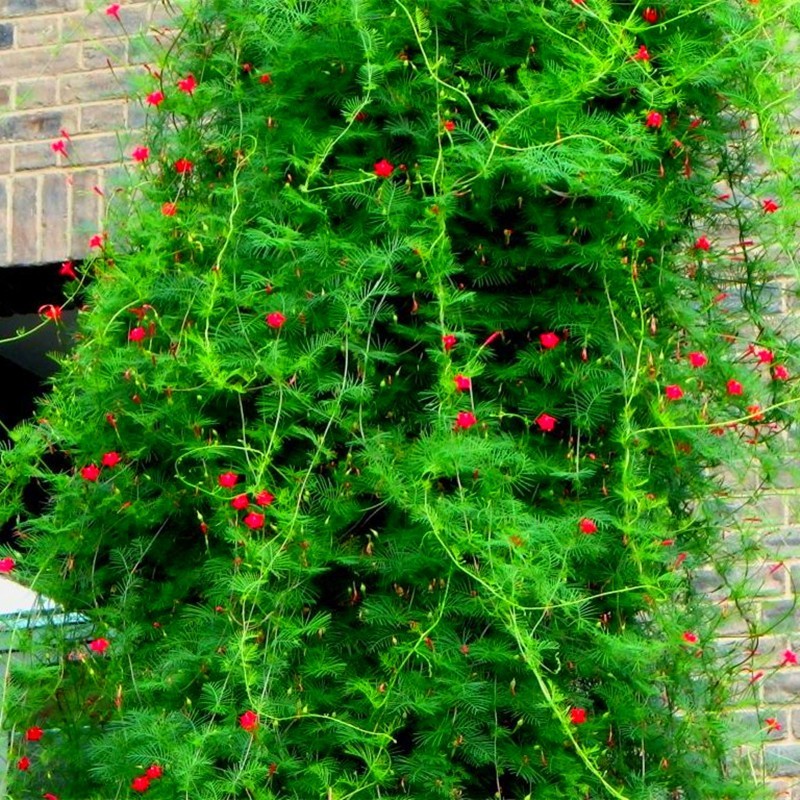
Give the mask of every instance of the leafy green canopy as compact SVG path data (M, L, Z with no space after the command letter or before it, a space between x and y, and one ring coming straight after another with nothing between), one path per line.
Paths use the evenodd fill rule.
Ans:
M86 269L93 279L76 342L33 423L15 432L16 447L4 453L6 517L19 516L18 573L91 624L91 645L62 640L63 661L18 669L10 686L10 721L46 730L38 743L16 742L33 763L14 775L13 797L97 798L130 794L198 800L349 798L750 798L758 789L731 764L725 704L743 656L714 654L715 610L692 590L692 572L717 558L728 509L711 467L731 463L742 446L752 459L769 456L792 399L792 351L768 311L761 288L773 265L738 237L765 239L786 209L779 183L768 190L751 172L751 115L780 101L781 50L766 34L792 11L784 2L670 0L656 7L600 0L509 2L330 0L211 0L188 5L174 46L140 86L150 126L132 165L129 197ZM26 513L20 492L31 478L43 484L50 501L42 513ZM730 248L711 229L713 219L735 226Z

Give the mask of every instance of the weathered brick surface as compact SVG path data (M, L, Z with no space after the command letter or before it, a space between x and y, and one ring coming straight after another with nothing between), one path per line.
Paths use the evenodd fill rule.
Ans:
M121 130L142 124L143 117L139 101L131 101L135 74L144 75L148 44L163 35L160 28L169 23L169 11L157 0L134 0L120 5L119 20L106 13L107 4L86 0L0 0L0 174L4 191L0 203L0 266L57 261L87 255L89 237L99 229L106 172L113 169L130 147ZM68 155L64 157L50 148L58 139L64 140ZM128 63L134 41L137 67ZM151 21L159 30L150 30Z

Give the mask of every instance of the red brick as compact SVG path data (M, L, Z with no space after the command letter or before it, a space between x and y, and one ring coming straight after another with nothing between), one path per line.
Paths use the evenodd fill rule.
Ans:
M127 33L133 35L148 25L149 11L147 2L138 4L122 5L119 13L121 24L112 17L105 14L105 6L98 6L95 11L89 13L83 12L66 15L63 20L63 38L67 41L89 41L103 38L122 37Z
M70 258L80 258L89 252L88 242L92 235L98 232L100 227L101 199L92 189L99 183L99 174L97 170L80 170L73 173L72 198L72 216L70 224L71 237Z
M33 47L22 50L0 51L0 73L5 79L38 77L73 71L79 68L80 46L76 44L71 44L54 49L52 45L41 47Z
M77 128L78 118L78 110L73 108L62 110L39 110L31 112L4 115L0 120L0 141L17 142L59 138L61 130L73 131Z
M8 196L8 179L2 179L0 182L0 266L10 264L9 239L9 219Z
M60 99L63 104L81 103L123 97L130 89L130 83L131 75L129 70L116 70L113 74L107 69L88 73L80 73L68 74L58 78Z
M81 0L0 0L0 17L12 17L73 11L80 8Z
M68 229L69 228L66 174L51 173L43 176L41 199L41 211L39 225L42 244L41 258L43 262L53 262L62 260L68 257Z
M72 163L78 165L94 165L114 163L118 162L122 156L120 141L117 135L111 133L77 137L72 141L70 149L70 158Z
M21 143L14 146L14 167L17 172L56 166L59 164L59 157L51 151L49 144L45 141L28 144Z
M57 81L52 78L43 78L31 80L20 80L17 84L15 106L16 110L45 107L52 107L57 105Z
M31 264L37 262L37 227L35 221L37 217L37 179L33 177L15 177L12 182L11 261L17 264Z
M87 105L81 109L80 131L84 133L93 132L107 132L114 131L124 126L125 122L125 103L121 102Z
M115 69L126 64L127 58L127 47L125 41L110 39L82 43L82 67L87 70L108 69L109 65Z
M61 31L61 15L47 16L18 20L15 25L16 31L16 42L18 48L39 47L43 44L50 43L54 44L60 41Z

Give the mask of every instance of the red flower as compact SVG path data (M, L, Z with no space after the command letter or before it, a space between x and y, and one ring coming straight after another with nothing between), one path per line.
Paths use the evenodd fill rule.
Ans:
M194 165L191 161L185 158L181 158L174 162L174 167L175 171L179 174L188 174L192 172Z
M646 47L643 43L639 48L636 54L632 56L633 60L645 61L649 61L651 57Z
M157 764L152 764L147 768L145 775L150 779L156 779L161 778L163 774L163 770L161 766Z
M41 306L38 310L39 314L54 322L60 322L62 319L62 307L49 304Z
M473 412L465 411L457 413L455 428L465 430L469 429L477 423L477 418Z
M85 480L91 482L95 482L99 477L101 472L99 467L94 464L89 465L84 467L80 470L81 477Z
M248 507L249 503L248 495L245 493L235 496L231 501L231 505L234 509L238 510L242 510Z
M759 404L754 404L746 407L748 414L753 417L753 421L760 421L764 419L764 415L761 411L761 408Z
M766 199L762 201L762 208L765 213L773 213L777 211L780 207L774 200L770 199Z
M25 735L25 740L32 742L36 742L41 740L44 733L43 729L37 726L33 726L28 728Z
M165 97L164 93L160 90L156 90L146 96L146 103L153 106L157 107L164 101Z
M760 364L761 363L769 364L774 360L774 356L773 352L767 349L761 349L755 352Z
M17 769L23 771L28 771L31 762L27 756L24 756L18 760L17 765Z
M573 724L577 725L584 724L587 718L586 711L584 708L579 707L570 709L570 720Z
M787 368L783 365L775 365L772 371L774 380L788 380L790 376Z
M273 494L266 490L262 490L256 494L254 500L256 504L263 507L266 506L270 506L274 502L275 498Z
M251 512L243 518L243 523L249 528L255 530L263 527L265 520L265 515L255 512Z
M146 335L146 331L144 327L140 326L136 326L129 331L128 340L132 342L139 342L143 340Z
M112 413L107 413L105 416L107 423L116 429L117 425L117 421L116 416Z
M259 82L262 84L272 84L271 74L267 73L263 73L259 78Z
M448 120L444 121L443 126L446 131L451 132L455 129L456 125L456 123L452 120Z
M777 731L775 732L782 730L782 726L780 722L775 718L766 718L764 721L767 726L768 732Z
M104 234L95 234L90 238L89 243L89 248L99 248L103 247Z
M646 117L645 122L646 127L658 129L662 127L663 121L663 115L657 111L652 110L647 113Z
M708 357L702 352L697 351L688 353L689 360L692 367L697 368L705 366L708 362Z
M793 665L798 665L798 656L794 651L790 649L786 649L783 654L783 658L780 666Z
M389 178L393 174L394 166L390 162L385 159L383 159L374 164L374 172L377 177Z
M284 325L287 320L286 316L280 312L271 312L266 317L266 322L269 327L276 329L280 329Z
M259 722L258 715L250 709L239 716L239 724L245 731L252 732L258 727Z
M63 262L59 270L59 275L75 280L78 278L78 277L74 270L74 264L68 260Z
M702 235L694 242L694 250L710 251L711 244L706 235Z
M179 90L190 95L192 94L197 85L197 83L193 75L189 74L186 78L179 80L177 84Z
M114 17L119 23L120 19L119 14L120 8L120 4L116 3L112 3L106 8L105 12L107 16Z
M726 386L728 394L733 396L742 395L743 391L743 387L741 383L733 379L732 379L727 382Z
M646 7L642 13L642 16L645 21L653 25L658 19L658 13L655 9L651 7Z
M551 349L556 347L560 341L558 335L553 332L546 332L539 335L540 342L542 346L546 349Z
M142 793L146 792L149 788L150 784L150 778L146 775L142 775L134 778L131 784L131 789L137 792Z
M678 385L669 385L665 387L665 394L668 400L677 400L681 399L684 395L682 388Z
M65 157L69 156L68 155L66 147L66 142L60 139L59 140L52 142L50 146L52 151L55 153L59 153Z
M99 638L89 642L88 646L91 651L97 653L102 654L106 652L110 646L110 641L104 638Z
M121 456L115 451L111 451L104 454L101 461L102 466L109 467L113 467L117 465L121 460Z
M691 644L695 644L698 640L698 636L693 632L689 631L685 631L682 635L683 640L687 643Z
M177 213L177 204L172 202L164 202L161 207L161 212L163 216L172 217Z
M9 557L0 558L0 574L7 574L13 571L15 567L15 562L13 558Z
M587 518L582 518L579 523L579 527L582 533L587 534L593 534L597 532L598 528L594 520Z
M471 378L470 378L459 373L454 378L455 383L457 391L467 391L471 390Z
M45 793L43 796L44 800L59 800L58 796L52 793Z
M141 163L147 161L150 155L149 147L144 146L137 146L132 152L132 158L137 162Z
M239 476L237 474L230 472L226 472L218 475L218 483L221 487L226 488L231 488L237 484L239 480Z
M549 414L543 413L534 421L542 431L549 432L554 430L557 420Z
M448 352L457 344L458 340L456 336L451 334L447 334L442 336L442 341L445 351Z

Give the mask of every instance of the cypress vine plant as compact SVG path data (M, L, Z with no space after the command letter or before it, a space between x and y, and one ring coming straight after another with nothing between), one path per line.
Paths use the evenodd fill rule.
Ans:
M692 576L714 565L733 603L745 600L731 569L750 546L745 536L722 536L737 525L720 468L750 461L771 470L793 413L796 348L768 306L775 252L796 218L778 127L790 61L782 36L795 11L785 0L668 0L656 6L609 0L483 1L447 0L193 0L178 17L175 42L138 84L148 126L128 159L129 187L77 278L86 293L76 340L32 421L16 429L3 456L3 512L19 533L1 567L86 620L80 634L30 639L31 661L14 669L6 688L4 726L12 731L12 798L186 797L194 800L668 798L755 798L763 793L758 769L741 769L732 719L737 686L751 684L746 646L719 647L720 610L699 593ZM756 153L775 154L777 168L754 171ZM25 505L32 484L47 497L41 509Z

